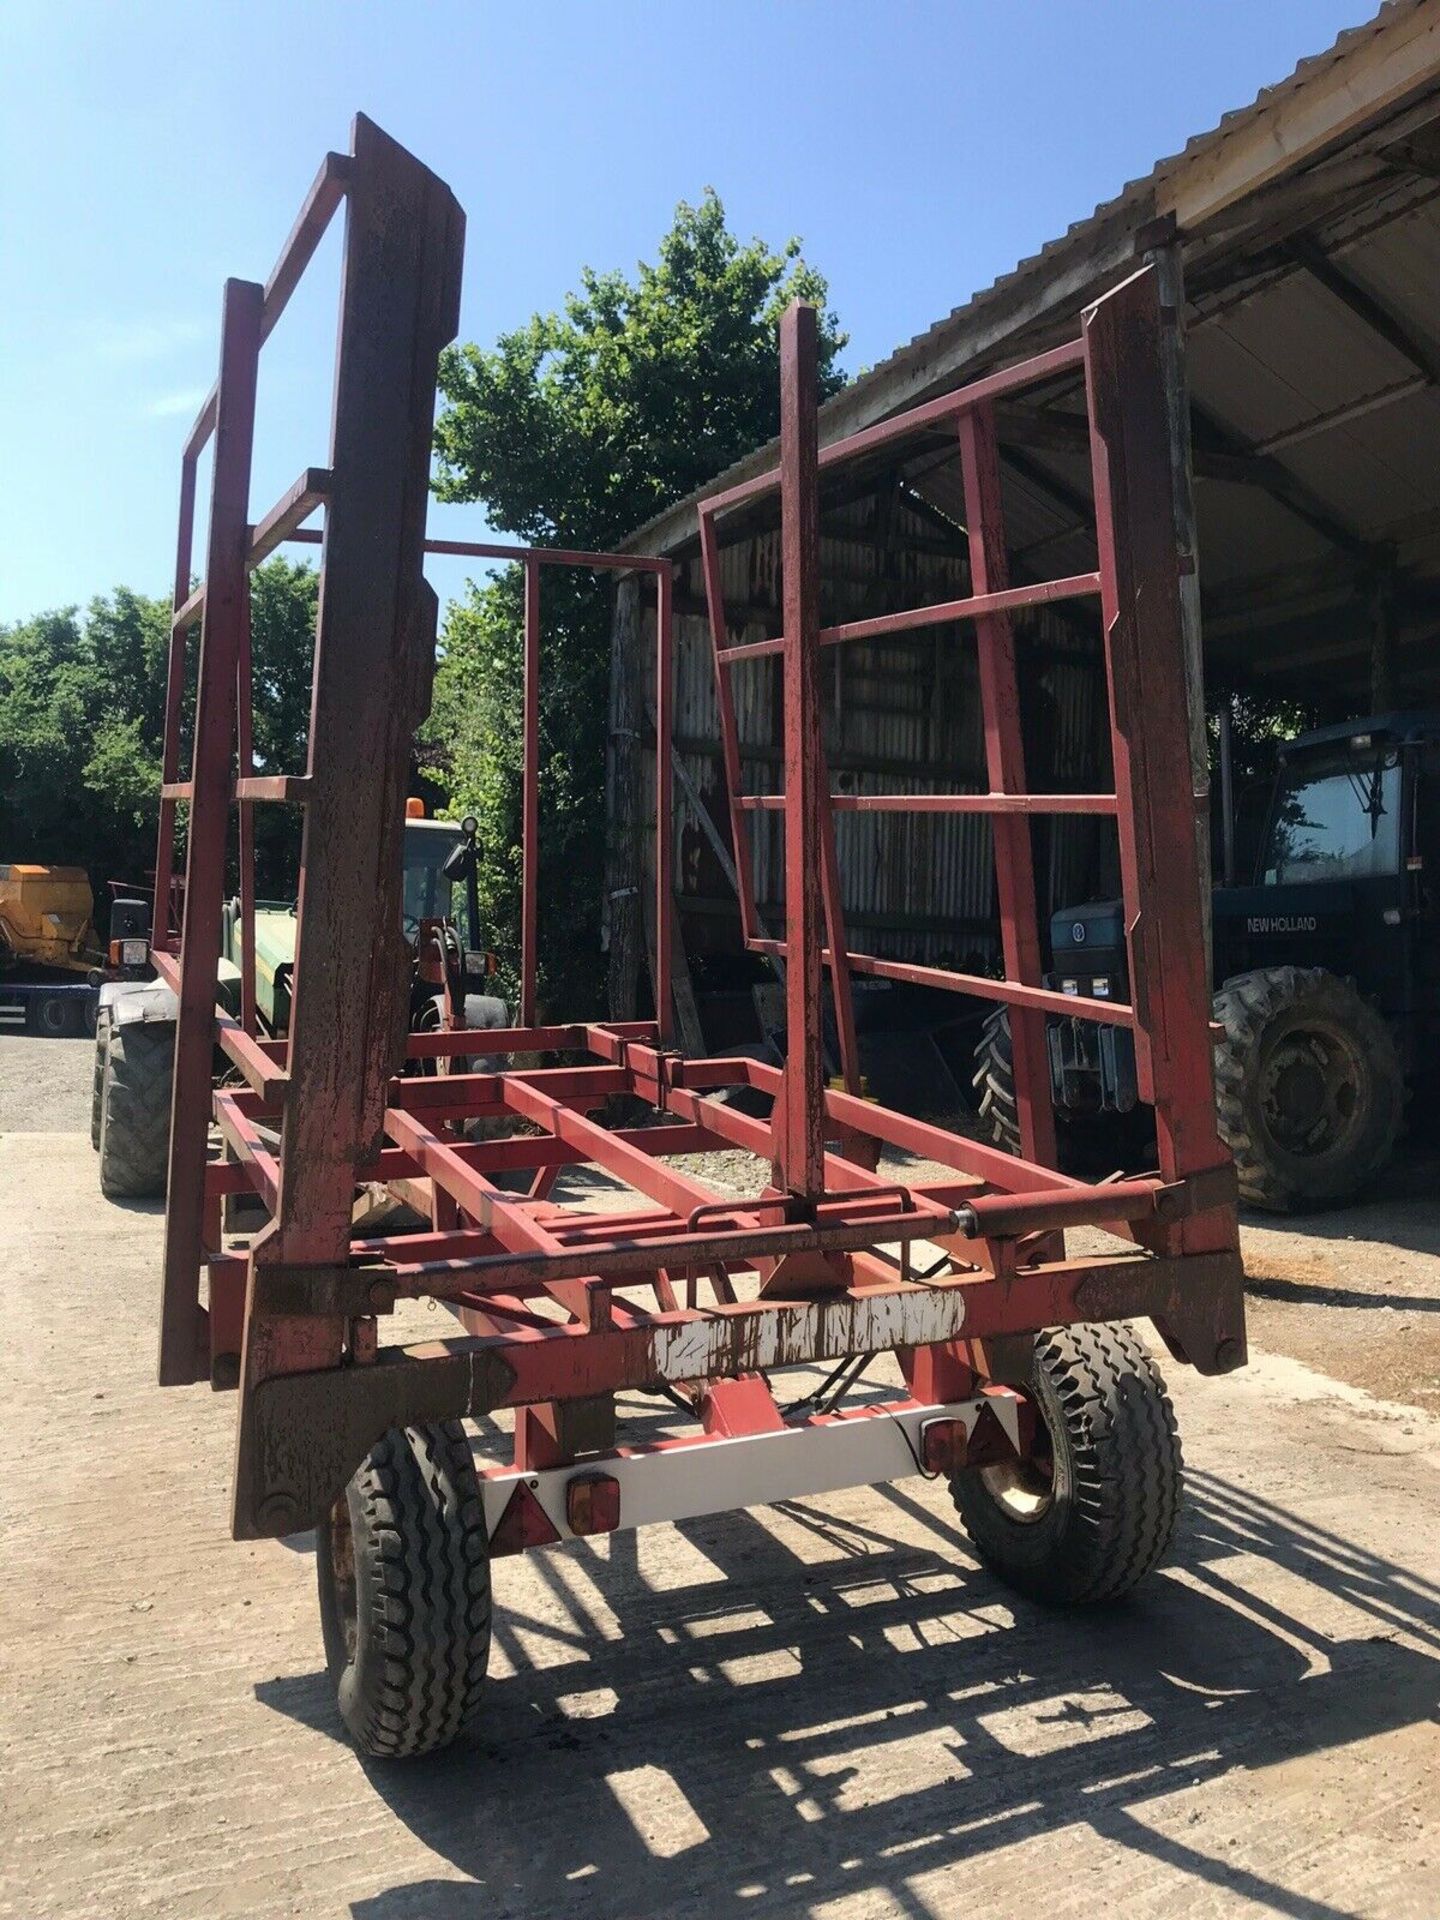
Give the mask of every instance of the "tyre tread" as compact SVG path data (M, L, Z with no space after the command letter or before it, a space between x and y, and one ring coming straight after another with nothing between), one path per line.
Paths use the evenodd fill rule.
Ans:
M1293 1212L1307 1205L1336 1205L1352 1197L1389 1161L1400 1126L1404 1107L1404 1076L1392 1036L1383 1019L1350 983L1324 969L1289 965L1263 969L1226 979L1213 998L1214 1018L1224 1030L1214 1045L1218 1129L1235 1162L1241 1200L1266 1212ZM1331 1018L1348 1021L1373 1069L1379 1105L1378 1122L1364 1151L1354 1157L1342 1180L1311 1190L1275 1162L1251 1121L1251 1079L1266 1027L1287 1008L1308 1003Z
M155 1198L164 1196L167 1178L175 1029L168 1024L135 1022L123 1027L110 1022L102 1070L97 1148L101 1191L107 1198Z
M354 1528L356 1557L369 1556L371 1616L356 1623L360 1636L370 1635L370 1658L333 1672L340 1685L341 1712L358 1747L369 1756L409 1758L449 1745L476 1722L482 1704L491 1625L488 1540L478 1482L468 1441L458 1420L390 1430L376 1444L352 1483L362 1523Z
M1117 1323L1045 1330L1035 1338L1035 1368L1046 1373L1059 1401L1066 1429L1073 1485L1062 1550L1035 1564L1015 1560L1006 1550L1020 1530L993 1523L994 1501L978 1475L961 1472L950 1483L958 1513L983 1561L1010 1584L1037 1600L1064 1605L1094 1605L1121 1599L1152 1571L1170 1545L1178 1519L1183 1491L1183 1469L1173 1408L1154 1360L1129 1326Z

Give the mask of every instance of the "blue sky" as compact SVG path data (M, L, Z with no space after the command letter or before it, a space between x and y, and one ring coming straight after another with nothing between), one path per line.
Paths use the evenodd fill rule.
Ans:
M0 621L126 585L168 592L180 441L214 373L221 282L228 274L263 279L325 148L346 146L351 113L361 107L450 181L469 216L461 337L483 341L560 300L583 264L629 268L652 253L676 203L714 185L741 235L801 236L852 336L848 365L871 365L1149 167L1374 10L1362 0L794 0L491 4L486 0L288 0L3 0L0 36ZM264 354L252 512L264 509L304 465L325 461L336 280L334 237ZM432 531L479 536L478 508L432 507ZM449 561L432 572L441 595L459 592L466 568Z

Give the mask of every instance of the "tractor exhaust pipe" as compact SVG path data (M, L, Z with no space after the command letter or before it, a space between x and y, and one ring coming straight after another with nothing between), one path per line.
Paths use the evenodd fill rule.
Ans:
M1235 829L1233 751L1233 696L1229 696L1218 711L1219 769L1222 845L1221 884L1227 888L1235 886Z

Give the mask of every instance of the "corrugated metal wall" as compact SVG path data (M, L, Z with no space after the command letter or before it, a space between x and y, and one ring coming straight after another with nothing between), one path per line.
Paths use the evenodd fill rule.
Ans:
M983 791L986 785L974 642L969 629L957 626L828 649L823 661L825 742L836 792ZM998 956L990 822L978 816L850 815L835 819L849 942L853 950L981 970ZM1019 629L1025 664L1030 785L1089 791L1109 780L1098 639L1045 609ZM968 568L955 555L923 550L940 544L919 516L896 506L886 540L826 536L821 545L826 620L836 621L960 596L968 590ZM683 568L677 583L675 737L683 768L727 845L730 840L710 642L697 561ZM692 958L739 949L733 888L679 787L674 824L677 883L686 948ZM745 790L770 793L782 787L780 662L770 657L731 670ZM722 572L732 641L760 639L779 631L779 538L766 532L722 550ZM1086 897L1103 869L1099 836L1114 832L1105 822L1071 819L1036 826L1043 910ZM772 921L783 903L783 819L766 812L748 816L757 898ZM653 817L653 757L644 755L643 818Z

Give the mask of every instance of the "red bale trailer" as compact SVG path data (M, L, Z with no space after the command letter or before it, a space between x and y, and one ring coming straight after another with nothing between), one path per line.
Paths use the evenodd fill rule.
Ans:
M317 1529L322 1626L342 1717L362 1752L399 1757L443 1746L482 1712L494 1559L578 1537L923 1473L944 1476L981 1557L1021 1591L1076 1604L1116 1598L1147 1573L1170 1541L1181 1491L1178 1440L1159 1372L1125 1320L1148 1318L1176 1360L1213 1374L1243 1363L1245 1339L1232 1172L1216 1136L1204 947L1189 746L1159 300L1143 271L1088 311L1074 341L818 450L815 312L798 304L783 317L779 469L704 502L700 522L745 943L785 969L785 1063L684 1057L673 1044L670 956L671 566L661 559L425 540L437 355L457 329L464 217L445 185L362 116L348 154L327 157L268 284L226 283L218 380L186 443L156 889L169 896L177 805L188 806L183 933L154 936L154 967L179 1000L158 1371L162 1382L239 1388L232 1526L237 1539ZM487 1056L566 1063L470 1072L473 1034L407 1031L400 904L402 823L411 740L428 707L437 607L421 571L426 549L515 559L525 576L522 981L517 1025L483 1036ZM544 572L556 565L653 581L656 640L655 1020L537 1023L539 721ZM989 792L832 795L820 730L819 650L889 631L958 621L978 648ZM939 427L955 433L963 463L972 591L963 599L828 628L819 621L819 476L879 445ZM978 977L851 951L832 818L844 808L980 813L992 820L1005 977ZM1010 1006L1022 1158L861 1098L849 991L853 974L920 982ZM1084 376L1096 510L1096 570L1023 586L1007 575L995 403L1064 374ZM258 356L330 221L344 207L343 277L329 457L252 524L250 474ZM1054 796L1026 789L1014 614L1050 599L1098 601L1108 674L1115 791ZM1131 1004L1076 1000L1045 988L1031 859L1032 817L1078 810L1115 821L1134 989ZM1150 1175L1095 1185L1057 1172L1044 1032L1047 1011L1132 1029L1143 1096L1156 1107L1159 1167ZM251 767L248 572L284 539L322 542L308 765L261 776ZM242 916L253 914L253 808L274 801L304 808L303 867L288 1039L256 1033L253 939L244 936L240 1017L216 1009L216 977L227 846L239 844ZM720 581L719 536L727 513L765 497L777 502L783 537L783 637L732 645ZM744 791L730 679L767 654L783 662L784 789ZM763 926L750 881L751 815L783 814L784 930ZM352 1229L352 1198L368 1182L424 1198L429 1221L386 1237ZM738 1147L769 1170L739 1199L670 1164L678 1157ZM459 1321L453 1336L407 1346L383 1338L399 1304L436 1300ZM627 1445L618 1396L664 1393L683 1431ZM611 1174L634 1198L618 1212L563 1195L567 1169ZM214 443L204 582L190 589L198 459ZM513 1414L513 1457L477 1466L465 1421ZM899 1361L892 1397L846 1408L844 1390L881 1355ZM267 1223L246 1247L225 1236L227 1198L258 1199ZM845 1087L827 1088L821 1045L827 975ZM778 1379L784 1368L826 1369L823 1383L786 1408ZM1117 1236L1106 1253L1068 1254L1067 1231L1088 1226ZM774 1099L768 1120L720 1097L739 1084ZM182 726L189 650L199 629L194 719ZM926 1168L909 1180L880 1159L897 1151ZM407 1058L458 1070L405 1074ZM235 1084L212 1084L217 1050Z

